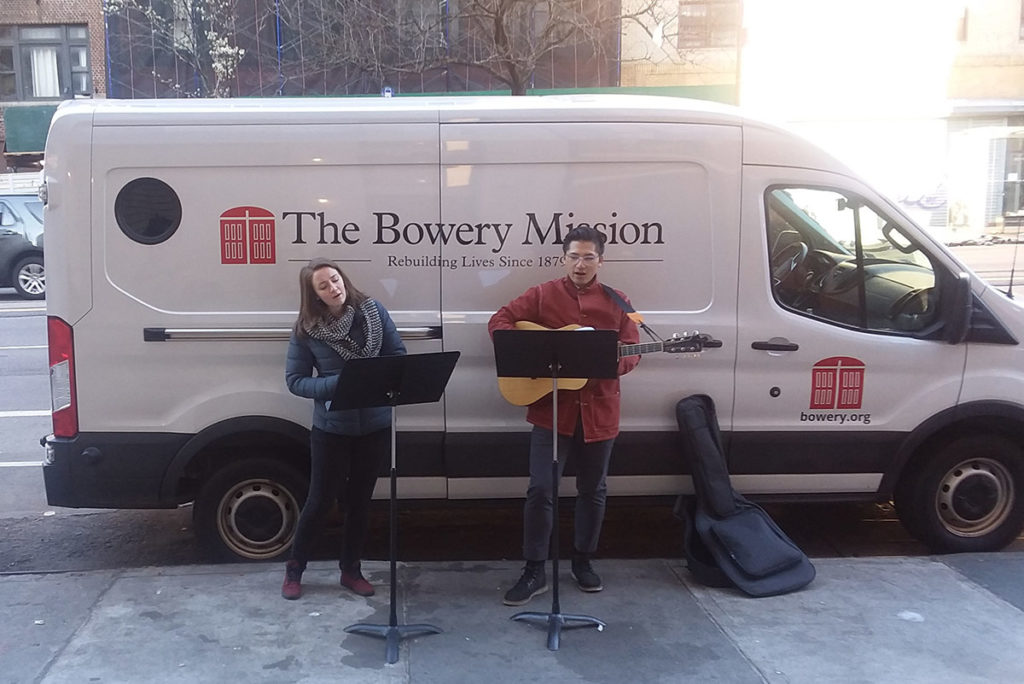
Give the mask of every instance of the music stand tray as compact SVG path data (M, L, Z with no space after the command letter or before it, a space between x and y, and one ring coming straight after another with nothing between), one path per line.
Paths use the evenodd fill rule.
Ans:
M514 615L510 619L535 624L546 624L548 629L547 648L553 651L559 648L561 630L595 626L600 632L607 625L595 617L585 615L563 614L560 609L559 588L559 522L558 433L558 378L615 378L618 374L618 332L609 330L497 330L493 334L497 373L498 377L551 378L553 410L552 473L553 498L551 551L553 575L551 613L521 612Z
M330 403L329 410L336 410L391 406L390 527L390 614L388 625L356 624L345 627L344 632L380 637L386 640L386 661L390 664L397 662L399 643L403 638L442 632L439 628L428 624L413 624L399 625L397 620L396 597L397 533L396 406L435 402L440 399L460 355L458 351L352 359L345 362L341 373L337 391Z

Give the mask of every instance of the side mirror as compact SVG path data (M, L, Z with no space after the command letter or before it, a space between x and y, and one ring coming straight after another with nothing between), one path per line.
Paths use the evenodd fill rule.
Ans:
M945 339L950 345L962 343L966 338L971 326L972 301L971 282L970 277L967 273L961 272L954 277L953 285L950 289L950 295L947 299L947 306L945 312Z

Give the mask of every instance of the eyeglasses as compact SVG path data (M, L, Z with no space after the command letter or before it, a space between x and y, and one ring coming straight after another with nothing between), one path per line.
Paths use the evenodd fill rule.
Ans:
M597 255L590 254L586 255L581 255L569 253L563 256L566 262L574 264L581 261L588 266L597 263L600 257Z

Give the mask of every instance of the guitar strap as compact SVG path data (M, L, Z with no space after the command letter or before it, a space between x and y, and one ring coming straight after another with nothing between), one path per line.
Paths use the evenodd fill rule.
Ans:
M626 313L629 318L641 328L650 336L657 341L662 340L644 322L641 314L637 312L627 301L620 296L616 290L607 284L601 283L601 286L611 299Z
M626 301L621 297L615 289L608 285L602 283L601 286L611 299L625 312L629 318L639 325L643 322L642 316Z

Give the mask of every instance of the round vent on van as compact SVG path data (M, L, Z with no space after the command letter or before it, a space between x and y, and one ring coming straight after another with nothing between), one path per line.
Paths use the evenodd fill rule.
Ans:
M116 220L123 233L131 239L143 244L152 245L162 243L172 236L180 225L182 214L181 203L175 191L166 183L154 178L145 177L130 181L119 192L115 201L114 211Z

